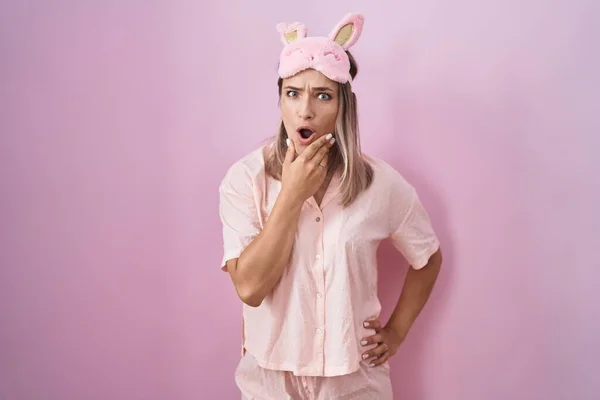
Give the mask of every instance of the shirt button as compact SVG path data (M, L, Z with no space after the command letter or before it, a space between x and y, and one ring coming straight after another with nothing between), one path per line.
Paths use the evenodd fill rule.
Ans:
M316 255L316 259L320 259L320 255Z
M323 331L319 328L317 328L316 331L317 334L321 334L322 332Z
M317 217L316 220L316 222L320 222L321 218L319 217Z
M322 295L319 291L319 293L317 293L317 297L320 298L322 297Z

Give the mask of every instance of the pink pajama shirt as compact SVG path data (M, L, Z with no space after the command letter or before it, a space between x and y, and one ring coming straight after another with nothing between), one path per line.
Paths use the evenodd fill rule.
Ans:
M375 330L363 328L363 321L379 317L381 307L377 291L377 249L382 240L389 240L415 270L424 267L433 253L438 249L439 243L427 213L419 200L416 190L392 167L380 159L368 157L375 173L372 185L348 207L341 207L338 186L341 175L334 176L319 207L312 197L304 203L300 214L295 242L289 263L277 285L259 307L243 306L243 353L236 380L242 391L247 390L251 398L280 399L266 394L262 398L256 391L257 385L265 387L266 392L288 388L295 393L308 393L332 390L335 394L334 386L353 387L352 382L374 388L373 393L385 392L389 383L388 366L370 368L361 359L361 354L370 347L360 345L361 338L375 334ZM224 246L221 269L226 271L226 261L239 257L247 245L257 236L267 221L281 188L280 182L266 175L262 149L257 149L236 162L227 172L220 186L220 216L222 221Z

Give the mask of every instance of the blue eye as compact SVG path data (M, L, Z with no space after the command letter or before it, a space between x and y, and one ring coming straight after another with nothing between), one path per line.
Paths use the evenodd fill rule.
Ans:
M287 92L287 96L290 97L295 97L297 96L297 92L294 90L288 90Z
M331 98L330 94L322 93L318 95L319 99L324 100L330 100Z

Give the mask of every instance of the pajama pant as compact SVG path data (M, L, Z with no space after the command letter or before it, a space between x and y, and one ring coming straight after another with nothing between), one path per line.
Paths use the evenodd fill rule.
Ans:
M388 362L376 367L369 367L366 363L362 362L359 370L351 374L331 377L296 376L291 372L265 369L259 366L253 356L246 352L238 365L235 375L235 381L242 394L242 400L372 400L393 400L392 388L389 372L389 366Z

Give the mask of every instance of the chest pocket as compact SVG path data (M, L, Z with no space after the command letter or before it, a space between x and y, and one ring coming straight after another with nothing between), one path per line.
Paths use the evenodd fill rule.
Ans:
M382 196L377 199L372 199L367 203L359 199L346 208L341 208L336 212L335 223L326 229L331 229L328 236L336 238L338 246L344 246L340 250L352 253L365 251L371 249L389 236L389 219L386 217L388 213L387 199Z

